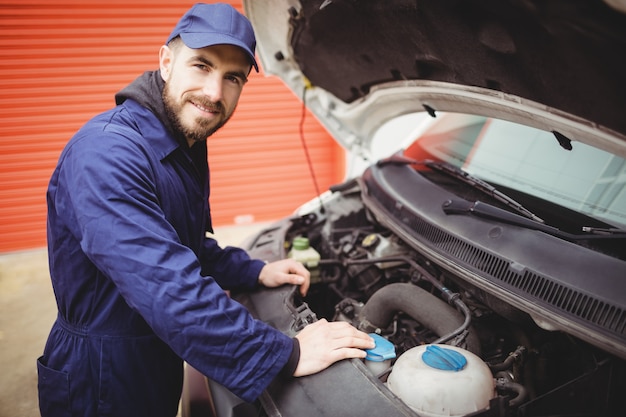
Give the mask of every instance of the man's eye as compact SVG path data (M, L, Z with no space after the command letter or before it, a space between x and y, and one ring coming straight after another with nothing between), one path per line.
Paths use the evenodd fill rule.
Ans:
M227 76L226 79L236 84L241 84L242 82L239 77L233 76Z

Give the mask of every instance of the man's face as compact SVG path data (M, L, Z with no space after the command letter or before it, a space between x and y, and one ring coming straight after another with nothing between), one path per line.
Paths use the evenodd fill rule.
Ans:
M179 40L174 45L162 46L160 54L160 63L161 75L165 82L163 96L165 107L173 127L182 133L191 147L195 142L204 140L226 123L234 111L251 67L250 62L242 49L232 45L217 45L199 49L190 49Z

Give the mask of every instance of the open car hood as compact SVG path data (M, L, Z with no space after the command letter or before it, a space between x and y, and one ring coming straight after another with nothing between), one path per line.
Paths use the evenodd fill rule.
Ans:
M626 2L622 0L499 0L495 1L455 0L428 1L402 0L282 0L244 1L246 13L255 28L258 45L257 50L266 73L278 76L295 92L341 145L369 160L376 160L370 149L375 132L386 122L406 114L426 111L433 115L440 111L476 114L507 120L560 134L573 141L581 141L626 158L626 55Z

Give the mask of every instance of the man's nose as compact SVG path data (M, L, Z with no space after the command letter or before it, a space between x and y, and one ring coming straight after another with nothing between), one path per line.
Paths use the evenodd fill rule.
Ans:
M223 96L223 90L222 82L224 78L215 73L213 73L206 77L203 87L203 94L209 98L213 102L218 102L222 100Z

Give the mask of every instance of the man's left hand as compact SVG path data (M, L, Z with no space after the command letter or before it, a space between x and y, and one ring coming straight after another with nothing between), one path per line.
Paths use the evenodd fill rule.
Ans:
M300 285L300 293L305 297L310 285L310 272L299 262L292 259L285 259L273 262L264 265L259 275L259 283L267 287L277 287L284 284Z

